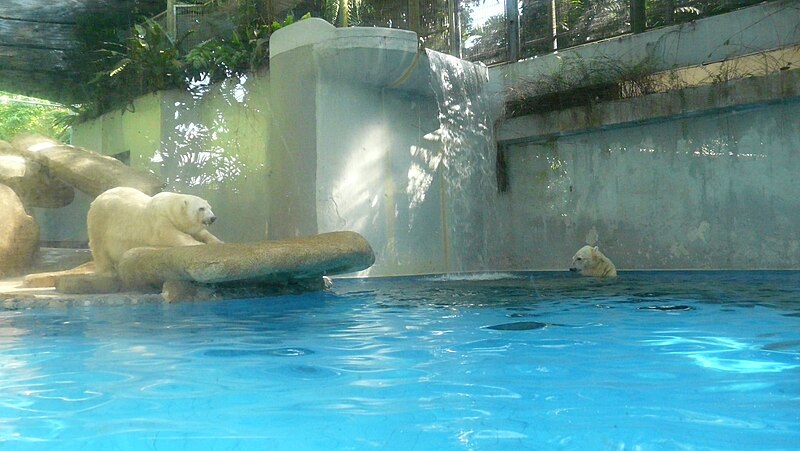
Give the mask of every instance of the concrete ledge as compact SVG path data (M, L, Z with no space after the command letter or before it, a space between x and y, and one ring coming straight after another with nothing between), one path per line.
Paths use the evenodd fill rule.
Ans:
M645 123L718 113L722 111L757 108L771 104L800 102L800 70L788 70L761 77L754 77L633 98L539 114L516 117L503 122L498 133L498 142L502 144L512 144L516 142L544 142L558 137L586 133L599 129L604 130L639 125Z

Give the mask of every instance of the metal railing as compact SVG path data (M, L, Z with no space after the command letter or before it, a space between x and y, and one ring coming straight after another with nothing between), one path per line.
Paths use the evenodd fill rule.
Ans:
M418 0L393 1L389 0L362 0L361 9L369 9L371 5L390 3L407 6L408 17L415 17L414 12L419 12L419 19L393 22L401 28L407 28L417 32L430 48L470 60L493 64L513 61L607 38L693 20L764 2L766 0L436 0L425 2ZM386 22L365 20L360 25L388 26Z
M337 18L325 16L349 7L348 25L390 27L415 31L429 48L470 60L493 64L509 62L603 39L693 20L772 0L428 0L250 0L263 5L280 19L289 14L299 17L309 12L337 24ZM173 31L203 28L203 16L210 16L214 4L226 4L231 0L216 0L203 5L192 4L181 5L179 0L169 0L170 9L165 16L174 23L168 25Z
M492 18L482 26L475 26L462 32L465 36L460 56L466 59L483 61L488 64L513 61L599 40L631 33L637 33L663 26L694 20L763 2L765 0L496 0L505 4L500 16ZM493 1L450 0L459 2L461 9L478 11L477 6L484 7Z

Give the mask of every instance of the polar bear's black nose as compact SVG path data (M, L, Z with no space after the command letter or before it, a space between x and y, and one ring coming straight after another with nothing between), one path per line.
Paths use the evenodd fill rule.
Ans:
M215 222L216 218L215 216L212 216L208 218L207 219L206 221L209 226Z

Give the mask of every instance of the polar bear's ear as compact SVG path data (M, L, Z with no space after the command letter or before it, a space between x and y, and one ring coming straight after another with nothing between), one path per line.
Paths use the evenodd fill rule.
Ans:
M599 247L598 246L594 246L591 248L592 252L593 253L597 253L599 251Z

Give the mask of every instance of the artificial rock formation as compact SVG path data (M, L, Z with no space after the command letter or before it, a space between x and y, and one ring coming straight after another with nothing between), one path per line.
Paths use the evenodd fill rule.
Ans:
M350 273L368 268L374 263L375 255L369 243L356 232L333 232L288 240L250 243L228 243L166 248L135 248L125 253L118 267L118 275L99 274L95 275L72 275L56 278L57 291L70 294L94 294L121 291L145 291L162 290L162 296L168 301L256 296L299 291L319 290L326 287L322 276Z
M4 184L13 189L27 207L57 208L69 205L74 199L74 189L60 180L50 177L49 171L40 164L26 157L9 143L0 140L0 183Z
M149 195L154 195L162 190L163 182L154 175L148 172L132 168L113 158L90 151L83 148L64 144L46 137L37 135L25 135L16 137L11 144L24 156L40 164L48 169L51 176L60 180L93 197L97 196L108 189L119 186L126 186L135 188Z
M32 217L28 215L19 196L8 186L0 184L0 278L19 274L29 267L38 246L39 234L39 226Z
M121 291L121 284L116 274L108 273L84 275L77 273L58 276L55 280L54 286L58 292L70 294L101 294L116 293Z
M168 280L180 280L208 284L237 282L260 284L281 283L287 280L298 280L352 272L368 268L374 263L375 256L368 242L360 235L354 232L333 232L289 240L248 243L232 243L177 247L164 249L140 248L130 250L123 257L119 265L119 276L126 288L133 289L160 287Z
M22 286L25 288L47 288L56 287L57 280L66 276L79 275L83 276L95 273L95 266L93 261L88 262L71 269L56 271L36 273L27 275L24 277Z

